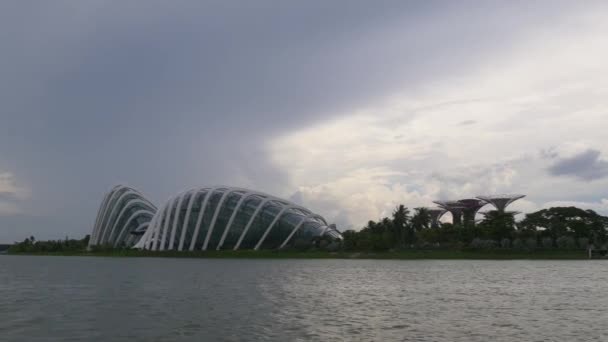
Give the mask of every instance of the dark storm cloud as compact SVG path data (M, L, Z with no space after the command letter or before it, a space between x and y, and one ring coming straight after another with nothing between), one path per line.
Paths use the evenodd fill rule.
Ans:
M287 173L273 164L265 149L272 138L365 104L405 86L410 90L437 78L464 72L494 49L525 33L526 26L547 24L565 10L554 1L551 6L539 5L518 7L505 4L436 2L370 1L157 1L135 2L63 1L41 2L5 1L0 4L0 76L0 172L10 172L31 190L32 199L20 204L22 211L48 218L45 235L55 223L58 236L87 234L103 192L118 182L125 182L142 190L158 203L186 186L228 183L271 192L281 191L289 181Z
M562 158L555 162L549 169L549 174L557 176L571 176L579 178L583 180L590 181L603 178L608 176L608 161L601 159L601 152L593 149L589 149L571 157Z

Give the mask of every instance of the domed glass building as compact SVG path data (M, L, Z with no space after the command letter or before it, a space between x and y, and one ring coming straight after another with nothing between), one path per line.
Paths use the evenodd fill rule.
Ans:
M119 185L112 188L110 192L106 194L100 206L91 236L89 240L89 246L100 245L109 245L114 247L123 246L131 246L137 242L141 236L146 230L157 209L153 204L144 197L141 193L134 189L123 185Z
M283 199L259 192L241 188L218 186L192 189L181 193L171 198L151 216L147 215L137 227L132 223L122 228L123 220L118 225L121 230L130 232L131 238L114 241L91 238L91 245L111 243L156 251L171 250L186 251L201 250L276 249L297 246L311 246L316 239L340 240L342 237L334 225L329 225L324 218L303 207ZM103 223L97 224L93 232L107 230Z

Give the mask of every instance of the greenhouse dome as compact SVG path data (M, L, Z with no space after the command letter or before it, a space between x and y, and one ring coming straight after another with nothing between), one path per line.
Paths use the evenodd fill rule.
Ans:
M113 187L105 196L100 206L91 236L89 240L89 247L96 245L109 245L114 247L123 246L131 246L135 244L146 230L151 220L156 212L156 207L139 192L132 188L121 185Z
M124 220L120 217L114 219L114 223L118 228L109 228L105 220L96 223L94 230L95 239L91 239L91 246L107 244L131 246L135 248L157 251L173 250L182 251L206 250L275 249L290 247L311 247L316 240L325 239L332 241L343 239L335 225L330 225L323 217L301 206L280 198L260 192L236 187L218 186L192 189L181 193L171 198L158 210L150 208L136 224ZM122 186L114 188L104 199L98 217L105 217L106 207L111 206L107 202L112 202L113 207L126 206L124 197L114 194L119 188L121 193L135 190ZM103 236L115 236L106 232L113 229L122 231L120 235L129 237L115 240L98 237L97 231L102 231ZM116 209L128 211L134 215L138 210L130 209Z

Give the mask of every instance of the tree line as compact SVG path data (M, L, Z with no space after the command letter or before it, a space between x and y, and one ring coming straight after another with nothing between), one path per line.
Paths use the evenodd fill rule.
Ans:
M424 208L415 208L412 213L405 205L398 205L390 217L385 217L377 221L370 221L359 231L351 230L343 231L343 242L327 241L323 238L314 239L313 249L318 248L332 250L357 251L383 251L413 248L496 249L524 249L528 250L557 248L568 249L584 249L591 245L605 249L608 241L608 217L604 217L593 211L572 207L554 207L527 214L523 220L516 222L513 213L493 211L486 212L483 219L476 223L466 222L457 226L451 223L441 223L433 225L428 211ZM82 239L73 239L38 241L32 236L13 244L7 252L12 253L76 253L88 250L89 234ZM96 246L94 250L111 250L113 246ZM304 250L311 249L309 245L298 248Z
M493 248L534 250L540 248L584 249L591 245L598 247L605 246L607 240L608 218L600 215L592 210L585 210L574 207L554 207L527 214L523 220L516 222L513 212L488 211L482 220L476 223L466 222L462 224L442 223L432 226L431 218L426 208L415 208L412 214L404 205L398 205L390 217L385 217L377 221L370 221L360 231L350 230L343 232L343 249L351 251L382 251L406 248L431 248L435 247L448 248L493 249Z
M71 252L78 253L86 250L88 245L90 236L86 235L83 239L70 239L67 237L63 240L57 240L37 241L34 236L27 237L23 241L15 243L9 247L8 252L11 253L56 253Z

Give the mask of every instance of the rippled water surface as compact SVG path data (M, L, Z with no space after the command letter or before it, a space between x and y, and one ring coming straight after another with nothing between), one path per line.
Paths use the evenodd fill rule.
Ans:
M246 260L138 258L61 257L0 256L0 341L11 341L299 341L608 341L608 261L396 261L352 260Z

